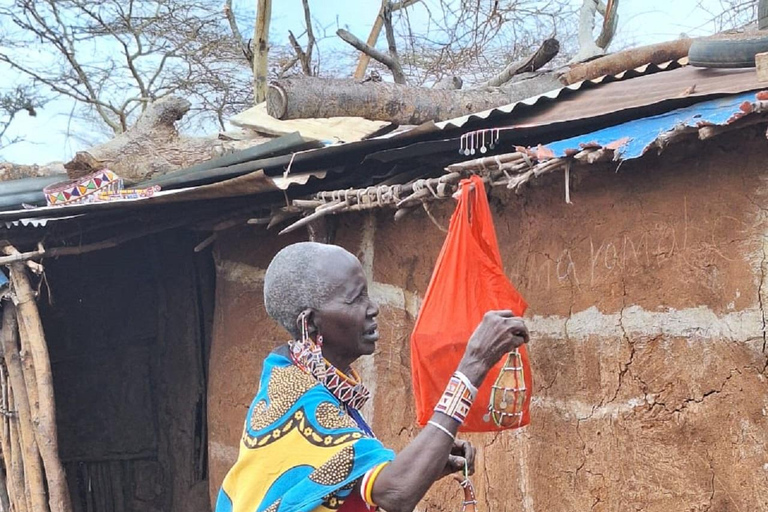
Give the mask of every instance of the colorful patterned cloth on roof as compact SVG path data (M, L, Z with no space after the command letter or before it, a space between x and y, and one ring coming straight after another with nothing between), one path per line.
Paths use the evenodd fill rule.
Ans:
M217 500L215 512L316 512L337 511L349 496L357 480L374 466L394 459L394 452L384 448L381 442L367 434L355 418L360 414L346 406L313 376L294 364L287 350L283 349L271 353L264 363L259 390L248 411L237 461L225 478Z

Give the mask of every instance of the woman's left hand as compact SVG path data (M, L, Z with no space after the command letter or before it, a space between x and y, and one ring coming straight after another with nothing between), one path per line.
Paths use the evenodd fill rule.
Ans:
M442 477L461 471L463 472L465 467L465 462L470 476L474 473L474 467L476 450L472 444L465 440L461 439L456 439L451 449L451 451L441 476Z

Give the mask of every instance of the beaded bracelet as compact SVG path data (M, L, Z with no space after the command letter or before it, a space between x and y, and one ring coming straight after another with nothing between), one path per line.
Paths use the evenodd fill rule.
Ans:
M455 435L450 432L447 428L434 421L430 420L426 423L440 430L450 437L452 441L455 441Z
M478 388L474 386L467 376L463 372L456 370L453 375L460 379L468 388L470 390L473 401L476 396L478 391Z
M361 481L360 492L363 501L370 507L376 508L378 506L373 502L372 493L374 484L376 479L381 471L390 462L386 462L378 465L366 472Z
M461 424L465 421L475 397L476 389L470 388L467 384L472 385L466 377L458 371L451 378L446 389L435 407L435 411L445 414Z

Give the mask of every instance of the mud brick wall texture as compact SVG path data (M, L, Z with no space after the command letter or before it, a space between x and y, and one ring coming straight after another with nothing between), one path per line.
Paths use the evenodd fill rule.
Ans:
M476 481L480 511L647 511L768 510L768 392L764 305L768 297L768 226L766 222L768 157L763 133L743 131L703 144L677 147L621 165L595 166L572 173L571 204L565 204L563 175L545 177L519 195L495 189L490 199L506 273L531 305L526 316L533 335L530 347L535 380L531 426L518 431L466 436L479 447ZM421 211L394 223L390 210L341 216L335 241L360 257L371 282L371 294L380 302L382 339L376 354L357 363L375 398L365 412L384 443L399 451L417 434L410 378L409 336L445 234ZM243 419L256 388L262 358L287 338L262 309L263 271L279 248L304 236L279 237L260 228L244 227L219 238L215 251L217 274L216 306L208 394L209 446L211 499L236 455ZM438 482L419 506L420 511L447 511L459 508L460 493L454 481ZM446 201L431 208L438 222L447 227L453 205Z

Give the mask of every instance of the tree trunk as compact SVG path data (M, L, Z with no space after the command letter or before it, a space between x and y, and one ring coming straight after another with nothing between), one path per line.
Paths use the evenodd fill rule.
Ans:
M59 457L53 383L50 360L40 317L24 262L11 263L11 281L16 295L20 333L25 336L24 345L31 352L37 386L39 405L39 424L35 425L39 450L44 464L50 498L49 500L51 512L71 512L72 508L67 481L63 466Z
M403 125L415 125L430 121L439 121L482 111L510 103L510 94L499 90L482 91L476 90L442 90L411 87L398 84L379 82L359 83L353 80L323 79L312 77L303 77L279 80L271 84L267 96L267 111L273 117L284 120L289 119L339 117L348 116L387 121Z
M19 357L18 328L16 313L16 309L11 303L6 303L3 309L2 336L3 354L8 371L10 387L16 407L19 431L21 439L26 487L30 494L32 510L37 511L48 511L46 500L45 486L38 445L36 441L29 402Z
M566 85L607 75L612 75L647 64L660 64L667 61L676 60L687 56L693 39L687 38L637 48L602 57L589 62L574 65L560 77L561 82Z
M255 23L254 41L255 47L253 67L254 75L254 93L255 105L262 102L266 99L267 86L269 38L269 29L271 17L271 0L257 0L257 15Z
M175 125L191 108L190 101L170 95L150 105L137 122L125 132L106 142L83 151L78 152L72 160L64 165L70 178L74 179L96 171L108 168L123 178L128 185L163 175L169 172L208 160L230 147L243 145L239 143L218 140L218 136L202 137L188 137L179 135ZM261 143L263 139L254 139L254 144Z

